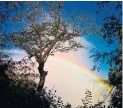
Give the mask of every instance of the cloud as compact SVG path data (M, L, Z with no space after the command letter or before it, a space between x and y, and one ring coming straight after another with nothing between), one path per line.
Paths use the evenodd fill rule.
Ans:
M25 51L18 48L19 49L16 48L12 48L14 49L8 49L0 50L0 52L2 52L11 56L14 61L19 61L23 59L23 58L27 56L26 52Z
M27 53L23 50L17 49L9 49L11 50L7 49L3 49L5 50L0 50L0 52L11 54L17 54L18 55L25 54Z

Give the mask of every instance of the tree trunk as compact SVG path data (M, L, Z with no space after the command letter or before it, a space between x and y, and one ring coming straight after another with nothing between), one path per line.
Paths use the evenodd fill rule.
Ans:
M40 74L40 78L39 83L37 89L38 92L42 91L45 81L45 78L47 74L47 71L44 71L43 67L44 69L44 64L42 63L41 65L40 63L38 69Z

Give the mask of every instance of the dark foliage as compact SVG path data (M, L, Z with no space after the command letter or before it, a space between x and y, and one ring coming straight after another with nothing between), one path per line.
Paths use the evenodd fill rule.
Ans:
M12 47L11 43L12 44L22 49L27 53L29 57L35 56L36 59L39 65L38 69L40 74L40 81L39 85L38 90L42 89L45 82L46 72L45 74L44 66L49 56L53 56L56 52L63 52L76 51L81 48L85 48L85 46L75 40L85 35L98 34L99 30L95 24L91 17L83 15L80 11L80 14L77 14L76 9L69 13L67 13L63 10L64 4L64 2L43 2L39 1L33 2L1 2L0 6L2 9L2 6L5 7L1 13L2 16L0 20L3 22L1 26L2 29L6 31L4 36L4 32L2 30L2 34L3 38L0 38L0 47L8 45L7 47ZM13 28L8 30L7 29L7 28L3 26L3 25L7 24ZM64 20L63 16L67 16Z
M10 16L12 16L12 14L17 15L20 10L22 7L24 2L21 2L17 1L19 2L13 1L15 2L5 1L1 1L0 4L0 34L2 30L2 32L5 31L4 28L5 26L9 26L8 23L11 19L10 20Z
M14 62L10 59L8 59L8 56L2 55L0 55L2 59L0 59L1 63L0 64L0 101L0 107L3 108L72 108L71 104L68 103L65 105L62 100L61 97L57 97L56 94L56 90L53 89L47 90L47 88L42 89L41 93L37 91L37 83L34 82L34 79L31 80L27 78L30 77L34 77L33 74L16 74L18 73L13 71L16 71L14 70L21 69L21 72L23 68L25 70L21 64L22 64L26 61L16 62ZM102 106L102 102L99 102L93 106L92 103L92 96L91 91L87 90L86 89L85 97L82 101L83 105L79 105L79 106L75 108L103 108ZM28 66L27 69L30 69ZM17 65L17 67L15 66L13 65Z
M115 48L112 50L101 52L100 52L94 49L90 51L94 51L95 54L90 57L92 57L94 58L94 62L99 63L99 62L101 63L105 62L110 65L109 74L109 82L112 87L114 87L114 89L111 96L111 102L110 106L114 108L121 108L122 104L122 2L116 1L114 2L97 2L98 10L97 12L99 13L103 12L104 7L106 7L107 6L111 14L104 18L103 25L102 29L103 35L101 35L102 39L106 42L107 42L107 47L109 47L110 46ZM95 65L93 66L95 67L91 70L95 70L96 69L98 70L102 67ZM114 47L114 44L116 46L118 47L115 47Z
M8 61L4 60L6 61L0 60L2 61L0 65L0 71L1 75L0 76L0 107L3 108L60 108L58 107L62 108L64 106L62 101L61 98L56 96L56 91L52 89L50 90L46 90L46 88L41 91L43 92L37 92L36 89L35 90L37 84L29 80L25 82L23 78L22 79L14 80L17 75L18 74L14 75L14 73L12 78L10 77L6 74L7 68L11 68L10 67L12 63L13 62Z
M6 60L3 59L7 57L6 56L2 54L0 54L0 64L0 107L3 108L57 108L62 107L71 108L70 104L65 105L64 106L62 100L61 102L61 98L56 96L56 91L43 89L41 92L37 92L36 89L37 85L33 81L25 80L22 78L26 78L24 74L20 76L16 74L16 76L13 72L12 74L8 74L13 76L11 77L10 78L6 72L9 66L9 68L13 68L13 64L11 60L10 59L6 61ZM105 18L104 21L104 25L102 29L103 34L102 37L108 44L108 46L110 46L116 42L118 41L120 43L118 48L117 48L110 52L105 52L101 53L97 51L95 55L94 55L90 57L94 57L94 62L96 62L100 60L103 61L108 61L106 62L110 65L109 80L111 85L114 86L114 90L112 95L111 96L111 105L112 107L121 108L122 104L122 59L121 42L122 38L121 9L121 2L115 2L113 3L116 3L116 10L120 12L119 13L118 15L114 14ZM24 2L0 2L0 29L0 36L6 36L4 35L10 36L4 31L3 30L6 23L10 20L14 22L15 23L17 19L9 19L10 14L14 13L16 17L18 9L20 10L20 9ZM91 95L88 91L86 98L82 100L84 106L79 106L79 108L83 108L91 107ZM0 48L3 48L5 44L4 43L9 40L6 39L8 38L4 38L0 37ZM113 2L110 2L99 2L99 12L101 12L105 4L109 4ZM98 105L96 106L95 104L94 108L99 107L97 108L101 108L102 103L100 102L96 104ZM97 69L100 70L100 69L101 68L96 65L95 64L93 70ZM16 78L16 80L14 79L12 78Z

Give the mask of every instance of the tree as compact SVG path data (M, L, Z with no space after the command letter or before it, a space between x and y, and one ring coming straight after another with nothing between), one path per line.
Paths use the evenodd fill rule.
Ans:
M19 69L14 65L17 65L24 69L25 71L25 67L22 66L22 65L24 61L18 62L11 61L11 59L8 59L8 56L6 57L2 55L0 55L1 58L0 59L1 63L0 61L0 107L3 108L22 108L42 108L63 108L64 106L63 102L61 98L62 97L56 96L56 90L53 89L47 90L47 88L45 88L40 92L37 93L35 90L37 85L34 81L28 78L33 76L30 74L22 74L24 73L18 74L20 73L13 71ZM27 67L30 68L30 66ZM4 61L3 59L4 57Z
M0 4L0 52L1 54L1 50L4 49L11 47L10 46L9 42L10 44L11 42L9 38L10 34L6 31L8 31L8 27L12 25L10 25L11 19L12 18L10 18L13 13L15 14L13 15L17 15L17 13L18 13L20 9L21 7L22 9L23 5L23 2L13 2L5 1L1 1ZM18 7L19 7L20 7L19 9Z
M3 28L9 24L6 23L10 21L9 16L10 18L10 14L14 13L17 14L14 12L18 12L19 11L17 7L19 6L17 5L22 6L23 6L23 3L21 2L11 2L6 1L2 2L4 1L0 2L0 15L1 13L0 18L0 36L4 34L1 32L5 31L3 32L7 31Z
M66 104L65 105L60 97L56 95L56 90L53 89L47 90L47 88L42 89L42 91L38 92L36 91L37 83L36 84L33 77L37 77L34 75L36 74L26 73L28 68L28 70L32 69L30 67L34 64L30 63L31 66L26 66L25 64L29 63L29 61L27 59L22 61L16 62L10 60L12 59L8 59L8 56L5 57L5 55L0 55L0 68L1 72L0 79L0 104L1 108L23 108L21 107L26 108L72 108L72 105L68 103ZM101 102L99 102L93 106L92 105L92 95L90 91L88 90L86 90L85 97L86 98L82 99L83 104L81 107L80 105L77 107L75 108L105 108L100 106L101 104ZM22 73L18 73L19 70L24 71L25 71L25 73L21 72ZM32 79L31 81L30 76ZM4 57L4 61L3 59Z
M86 89L85 95L86 95L84 99L82 99L82 102L84 106L84 108L88 107L92 107L92 96L91 91L87 90Z
M40 77L39 85L37 89L39 92L43 87L47 73L43 68L44 68L45 63L50 55L54 55L54 53L59 51L62 52L67 52L71 50L75 51L80 48L85 47L75 40L75 38L83 37L81 36L85 35L89 35L91 32L96 33L96 31L100 31L98 30L93 22L91 17L84 17L81 13L79 16L75 14L77 12L73 11L69 16L67 13L67 18L64 18L66 14L63 10L63 7L64 3L62 2L22 2L23 4L23 9L19 6L17 6L18 10L20 10L20 13L19 11L14 13L10 16L11 21L17 24L19 22L25 25L24 27L20 28L17 30L12 32L10 37L13 42L22 49L26 51L29 56L30 57L35 56L36 59L39 64L38 71L39 69Z
M102 61L108 63L110 67L109 72L109 83L114 89L114 91L111 96L111 102L110 106L114 107L118 107L118 108L122 106L122 11L121 6L122 8L122 2L107 2L103 1L105 2L97 2L98 9L97 13L103 12L104 7L108 6L110 13L107 17L104 18L102 30L103 35L101 35L102 39L108 44L107 47L111 46L115 48L112 50L102 52L96 51L94 49L95 54L90 57L94 57L94 62ZM95 65L94 66L93 70L97 69L99 69L101 68ZM115 44L118 47L114 47Z

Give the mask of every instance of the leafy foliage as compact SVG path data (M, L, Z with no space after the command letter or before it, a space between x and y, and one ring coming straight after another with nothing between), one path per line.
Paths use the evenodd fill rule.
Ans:
M84 35L89 35L92 33L96 33L100 30L94 26L95 24L91 22L91 17L85 18L82 13L80 16L76 16L76 12L69 14L65 20L63 17L65 12L63 10L63 2L50 2L46 3L42 2L0 2L0 9L1 7L0 14L1 14L0 18L0 22L1 31L0 36L4 36L0 38L0 48L3 48L7 42L7 41L14 42L15 45L18 46L26 51L30 57L35 56L39 64L39 70L40 76L42 75L44 64L47 60L50 55L54 55L58 51L63 52L67 52L71 50L75 51L84 46L77 42L75 39L80 37ZM4 107L8 108L16 106L22 108L32 108L36 107L36 108L40 107L44 108L53 107L64 107L59 96L56 100L55 90L53 94L52 90L47 92L44 88L41 92L34 90L38 86L34 82L29 80L29 75L34 76L34 74L24 74L18 75L12 72L12 68L16 70L15 66L12 63L9 68L9 77L4 73L8 66L5 62L5 64L0 67L2 71L1 80L1 86L3 93L0 99L1 99L0 104ZM94 58L94 62L100 61L106 61L110 66L109 80L111 85L115 86L115 89L111 97L111 106L116 107L121 107L122 103L121 101L122 99L122 77L121 56L122 58L121 47L122 31L121 24L121 2L113 2L116 3L116 10L120 11L118 15L113 14L109 16L104 19L104 25L102 29L103 35L101 36L108 44L110 46L116 42L120 42L119 47L110 52L103 52L95 51L95 55L90 56ZM20 25L23 24L27 27L21 28L20 26L19 30L13 31L9 34L4 31L4 24L9 24L11 21L15 24L19 23ZM83 101L84 107L91 106L91 96L92 95L88 94ZM100 2L99 7L101 10L104 5L108 3L110 5L111 2ZM20 66L20 70L25 70L25 72L31 68ZM100 68L96 64L92 70L98 69L99 72ZM68 103L65 107L72 107Z
M56 52L60 51L61 52L65 52L72 51L70 50L76 51L80 48L84 47L85 46L75 40L85 35L89 35L92 33L97 33L101 30L100 29L96 27L94 22L93 22L91 17L84 16L81 12L80 15L76 15L76 10L68 14L65 13L63 9L64 3L65 2L43 2L39 1L39 2L12 2L6 2L11 6L8 8L13 9L14 7L14 12L9 12L7 9L8 13L7 15L9 19L9 24L19 24L19 26L13 30L10 31L9 36L7 34L7 39L5 34L4 39L9 40L9 42L13 43L18 47L26 51L29 56L30 57L35 56L36 59L39 64L38 71L39 69L40 79L39 88L40 90L43 86L45 80L43 81L41 80L46 78L45 77L44 65L47 60L49 56L53 56ZM3 40L2 43L3 46L5 43L3 44Z
M8 22L11 20L10 17L12 14L13 12L16 16L17 14L18 10L19 12L19 7L20 9L23 5L23 2L15 2L1 1L0 4L0 15L1 13L0 18L0 33L4 31L4 32L7 31L3 28L6 26L8 26ZM2 35L1 33L0 35Z
M1 72L0 79L0 88L1 92L0 97L0 104L1 108L18 108L40 108L72 108L72 105L68 103L66 104L65 105L60 97L56 95L56 90L54 90L54 88L49 90L46 88L42 89L40 92L36 89L38 85L39 84L35 83L34 78L29 79L31 78L30 77L38 77L38 75L36 76L35 75L30 73L31 74L26 73L26 71L31 71L30 67L33 65L32 62L29 63L29 60L27 60L27 59L20 62L14 62L8 59L9 58L4 56L4 60L0 58L1 62L0 67ZM92 96L91 91L87 90L86 90L85 94L85 98L83 99L82 100L83 105L80 105L75 108L103 108L102 106L102 102L98 102L97 104L93 105L92 104ZM25 68L27 61L29 65L27 67ZM20 71L18 70L25 71L25 73L21 72L21 73L19 73ZM1 57L3 57L2 54Z
M75 39L84 35L88 35L93 32L93 33L97 33L95 32L98 31L95 26L94 23L92 23L91 17L84 17L81 13L79 16L75 16L76 12L77 11L73 11L73 13L69 15L67 13L67 18L65 19L63 19L64 13L63 8L62 10L64 3L62 2L50 2L46 3L46 6L44 6L43 2L26 2L25 5L25 9L19 13L14 17L11 18L13 19L17 19L17 21L16 23L20 22L27 26L28 27L27 29L25 28L19 30L15 32L13 32L12 39L15 44L26 51L29 55L30 56L35 56L37 60L39 63L44 62L46 61L49 55L54 55L54 53L58 51L63 52L67 52L71 50L75 50L75 51L79 48L83 47L85 45L82 45L75 40ZM39 23L36 22L39 21Z
M92 106L92 96L90 91L88 90L86 90L86 94L85 92L86 96L85 99L82 99L83 104L85 108L88 107Z
M122 3L120 2L97 2L97 4L99 8L99 13L102 12L104 7L107 6L108 6L109 9L111 14L105 18L104 19L104 23L102 29L103 35L101 36L104 41L107 42L108 46L107 47L116 45L119 47L115 47L113 50L109 51L100 52L95 49L93 50L95 54L90 57L92 57L94 58L94 62L97 62L95 63L102 61L100 62L105 62L110 65L109 74L109 83L114 87L114 91L111 96L111 104L110 106L114 107L118 107L118 108L122 106L122 20L122 11L121 6L122 8ZM94 66L93 70L102 68L94 64ZM119 90L119 95L118 93Z
M75 108L103 108L107 107L105 108L109 107L107 108L110 108L110 106L105 107L107 106L105 105L103 101L102 101L97 100L99 101L95 104L92 104L92 95L91 91L86 89L85 96L83 100L82 98L82 104L84 105L80 105Z
M63 104L63 102L60 97L57 97L56 94L56 90L52 89L51 90L47 90L46 88L41 91L43 92L37 92L35 88L37 87L37 85L34 81L28 80L27 82L26 77L17 74L11 74L12 77L8 76L6 73L6 71L10 71L10 69L9 70L6 68L9 68L12 66L7 63L4 63L0 65L1 72L0 81L0 91L1 89L0 98L0 104L1 108L17 108L15 107L22 108L35 108L33 107L40 108L62 108ZM26 80L26 82L24 81ZM25 77L25 80L24 79Z

